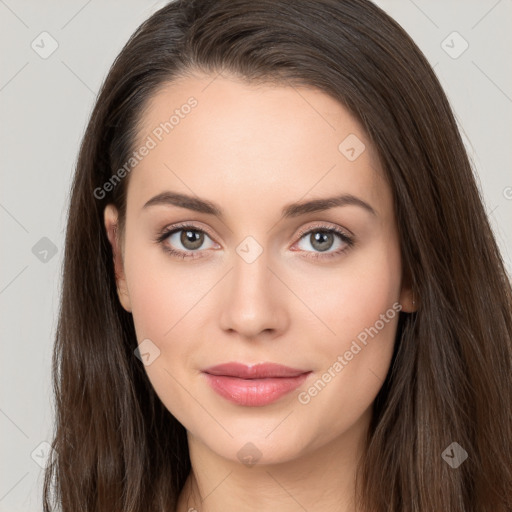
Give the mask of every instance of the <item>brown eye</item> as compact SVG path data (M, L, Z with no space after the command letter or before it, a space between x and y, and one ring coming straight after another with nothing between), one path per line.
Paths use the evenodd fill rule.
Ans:
M178 230L181 231L180 241L186 250L194 250L199 249L204 242L204 238L205 234L203 232L196 230Z
M324 226L317 226L305 231L300 232L300 239L297 244L299 249L309 254L308 257L316 258L320 259L334 257L340 255L354 246L354 240L349 236L340 230L336 228Z
M164 249L174 255L184 257L200 256L204 249L211 249L215 244L208 234L201 229L191 225L182 225L178 227L171 227L165 230L157 237L156 241L163 245ZM208 240L210 243L208 246Z

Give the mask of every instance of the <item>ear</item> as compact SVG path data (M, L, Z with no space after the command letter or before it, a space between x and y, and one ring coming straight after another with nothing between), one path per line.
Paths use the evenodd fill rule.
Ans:
M399 301L402 307L401 311L408 313L412 313L418 310L418 299L413 293L411 289L407 287L403 287L400 294Z
M124 271L124 266L118 230L118 213L116 208L112 204L108 204L105 208L104 213L104 220L106 232L112 248L114 265L118 296L121 304L126 311L131 312L131 304Z
M418 307L419 298L415 295L410 284L411 279L408 272L406 272L405 277L402 282L402 287L400 292L399 301L402 307L402 311L406 313L412 313L417 311Z

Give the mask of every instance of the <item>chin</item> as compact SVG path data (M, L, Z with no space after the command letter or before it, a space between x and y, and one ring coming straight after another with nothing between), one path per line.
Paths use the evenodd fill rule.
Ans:
M223 458L250 468L256 466L280 464L295 460L304 452L306 447L299 444L300 432L295 430L291 436L289 430L283 430L278 434L279 427L269 435L267 431L263 432L259 423L254 422L254 428L251 428L250 422L245 421L245 427L238 430L233 427L229 429L231 436L221 429L223 433L221 434L216 430L217 437L213 431L205 432L203 437L200 432L193 437L201 443L207 445L210 450ZM283 420L282 414L278 421L274 422L274 428Z

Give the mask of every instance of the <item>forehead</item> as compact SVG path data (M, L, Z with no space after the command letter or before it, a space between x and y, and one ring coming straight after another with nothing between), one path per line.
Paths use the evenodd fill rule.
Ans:
M135 150L144 146L149 148L131 173L127 202L139 209L152 196L166 190L179 191L242 207L250 204L255 206L264 200L266 209L274 203L278 209L284 204L304 198L322 197L344 192L356 195L373 204L378 211L389 206L390 197L376 153L358 121L334 98L315 88L268 84L251 84L232 77L218 75L188 76L166 85L150 98L141 117Z

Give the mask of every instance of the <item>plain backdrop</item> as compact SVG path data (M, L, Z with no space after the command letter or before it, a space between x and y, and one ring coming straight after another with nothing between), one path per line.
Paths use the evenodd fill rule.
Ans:
M51 354L57 318L68 193L80 142L97 93L116 55L139 24L165 3L139 0L78 0L58 1L0 0L0 160L1 178L0 201L1 251L0 284L1 328L0 449L0 512L40 511L43 470L53 427L51 372ZM400 23L418 44L434 68L450 100L476 171L487 210L510 275L511 270L512 210L511 142L512 138L512 72L510 54L512 46L512 0L378 0L378 4Z

